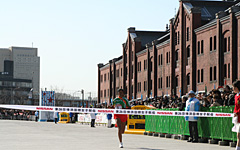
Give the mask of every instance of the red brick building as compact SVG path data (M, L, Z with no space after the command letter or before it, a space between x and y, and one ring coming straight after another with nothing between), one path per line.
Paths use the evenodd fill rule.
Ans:
M117 88L123 88L129 99L152 97L167 95L182 95L186 94L189 90L202 91L207 87L209 91L215 87L222 86L226 84L230 84L235 80L240 78L240 44L240 3L235 1L228 0L223 1L187 0L179 0L179 9L175 17L170 20L170 24L165 31L139 31L132 27L128 29L128 34L126 42L122 44L123 48L123 54L121 57L111 60L106 64L98 64L98 103L110 102L116 95Z

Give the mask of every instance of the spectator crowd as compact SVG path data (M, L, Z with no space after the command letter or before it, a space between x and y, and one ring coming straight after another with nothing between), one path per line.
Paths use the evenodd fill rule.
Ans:
M32 120L33 117L31 116L34 116L34 112L32 111L20 110L4 109L0 109L0 119L4 119L17 120Z
M235 94L234 94L232 89L227 85L225 88L220 88L211 90L209 93L201 92L196 92L196 98L200 101L201 107L205 107L222 106L229 106L234 105L235 100L234 99ZM146 100L139 100L131 101L131 105L133 106L138 105L151 105L159 109L170 108L179 108L179 110L183 110L185 108L187 99L188 99L188 95L180 96L182 97L174 96L175 95L171 96L165 95L166 96L161 96L159 97Z

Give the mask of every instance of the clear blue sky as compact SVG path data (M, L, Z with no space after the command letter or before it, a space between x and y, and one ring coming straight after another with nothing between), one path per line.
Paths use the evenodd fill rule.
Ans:
M82 88L88 91L97 92L97 63L106 63L112 58L120 56L122 52L122 44L127 40L127 27L136 27L137 30L164 30L170 19L174 16L175 12L179 5L178 0L170 0L166 1L160 0L82 0L43 0L39 1L27 0L13 0L9 1L1 1L0 18L0 47L4 48L12 46L18 46L31 47L33 42L38 49L41 60L41 88L55 86L68 91L75 91Z

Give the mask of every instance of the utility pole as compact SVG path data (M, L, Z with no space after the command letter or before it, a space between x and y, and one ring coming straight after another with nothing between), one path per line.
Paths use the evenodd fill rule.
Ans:
M82 105L84 108L84 90L82 88L81 92L82 96Z
M89 92L89 99L91 106L92 104L91 99L92 101L91 92Z

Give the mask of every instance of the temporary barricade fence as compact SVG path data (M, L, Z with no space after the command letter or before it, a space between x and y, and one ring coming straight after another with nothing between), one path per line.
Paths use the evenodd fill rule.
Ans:
M146 127L147 131L174 134L178 134L189 135L188 126L188 122L184 122L184 116L193 116L200 117L198 124L199 132L200 137L214 138L218 139L227 140L231 140L236 141L236 134L233 134L231 131L233 125L232 122L233 113L234 106L228 107L220 107L202 108L202 112L194 112L178 111L178 109L149 110L137 110L115 109L108 109L88 108L66 107L39 106L19 105L0 105L0 108L15 109L27 110L36 111L61 112L83 113L85 114L94 113L111 114L146 115ZM86 121L90 122L89 116Z
M232 122L232 117L200 117L198 121L198 125L199 137L206 138L225 140L235 141L237 140L235 132L232 132L233 123ZM144 117L146 118L145 122L145 127L146 131L154 132L159 133L174 134L181 135L185 135L190 136L189 132L188 121L185 121L184 117L182 116L158 116L148 115ZM210 112L208 113L214 112L233 113L234 107L235 106L226 106L224 107L220 106L218 107L214 107L206 108L202 107L200 111L206 112ZM176 108L168 108L166 109L160 109L163 111L180 111Z
M104 114L100 113L102 114L97 114L96 116L95 123L98 124L107 124L108 122L107 118L107 114ZM90 114L78 114L78 122L81 123L90 123L91 121L91 119ZM112 124L115 124L115 118L114 120L112 116Z

